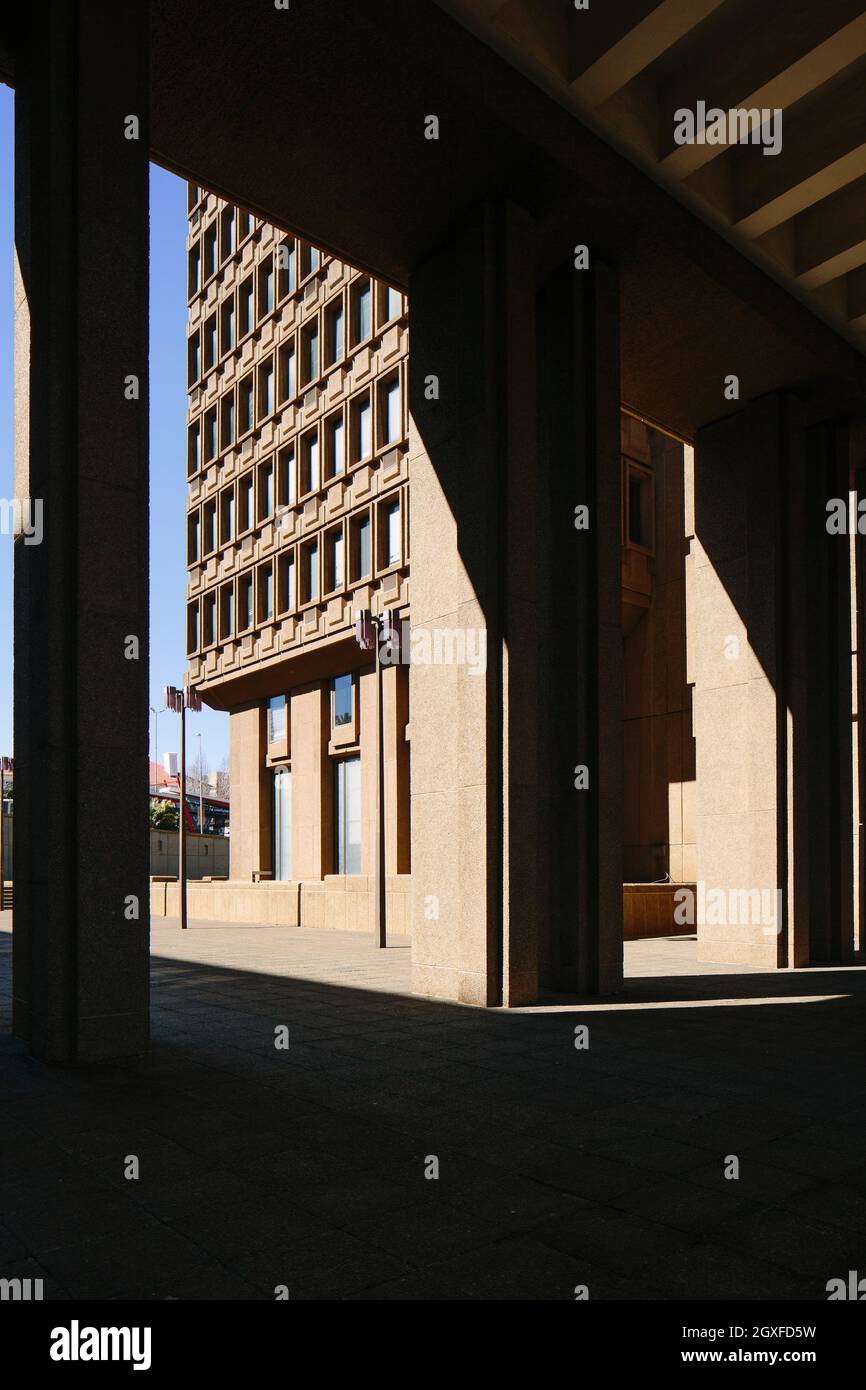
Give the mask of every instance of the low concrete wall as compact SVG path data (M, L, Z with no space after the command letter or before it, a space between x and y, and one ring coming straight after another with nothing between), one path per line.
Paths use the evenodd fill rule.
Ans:
M186 841L188 879L200 879L207 876L227 877L229 873L229 838L224 836L187 834ZM178 871L178 831L150 829L150 875L176 875Z
M675 894L682 889L689 889L694 894L696 890L695 884L666 883L662 884L644 883L623 884L624 939L628 940L646 937L658 937L676 935L687 935L695 932L694 925L680 924L675 921L674 914L676 909Z
M330 876L321 881L244 883L237 881L214 883L190 882L188 886L188 915L193 918L240 924L278 925L373 932L373 880L364 876ZM386 887L388 932L395 936L410 936L410 875L388 877ZM151 916L179 917L179 885L175 882L151 882Z

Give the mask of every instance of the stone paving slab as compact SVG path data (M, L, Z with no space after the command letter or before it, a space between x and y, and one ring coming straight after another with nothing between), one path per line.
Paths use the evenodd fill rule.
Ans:
M10 1035L10 914L3 914L0 941L0 1277L42 1277L47 1298L271 1299L278 1284L300 1299L572 1299L579 1283L601 1299L826 1299L826 1280L866 1266L866 1069L864 1065L866 974L863 968L741 972L697 963L693 938L627 943L624 993L607 1000L552 999L530 1010L483 1011L411 997L408 942L380 952L364 935L193 922L185 934L169 920L152 925L153 1043L149 1057L126 1064L62 1070L34 1062ZM577 1023L589 1025L589 1050L573 1046ZM274 1047L275 1028L289 1027L289 1050ZM130 1155L138 1159L139 1177L125 1176ZM739 1178L725 1177L732 1156L739 1162Z

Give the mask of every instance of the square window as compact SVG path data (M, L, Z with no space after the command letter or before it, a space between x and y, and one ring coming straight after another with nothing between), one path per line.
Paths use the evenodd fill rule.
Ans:
M223 260L234 254L237 247L237 237L236 209L229 205L223 209L220 220L221 228L221 256Z
M200 559L200 515L198 509L187 516L187 564L192 565Z
M318 598L319 589L318 556L318 541L311 541L301 547L301 603L315 602Z
M380 567L387 568L402 563L402 542L401 509L399 499L394 499L380 504L379 517Z
M354 283L351 292L352 316L352 334L353 346L362 343L370 337L372 330L372 290L370 280L365 278Z
M215 273L217 268L217 244L218 230L216 220L205 229L203 241L203 278L206 283Z
M188 477L193 476L202 466L202 435L200 423L197 419L189 428L188 433Z
M201 364L200 335L197 330L188 340L188 386L193 386L201 376Z
M301 329L302 373L302 385L306 387L318 378L320 369L319 364L319 335L318 318L316 317Z
M351 405L352 435L352 462L359 462L372 456L372 412L369 392L364 394L354 399Z
M216 595L212 592L204 595L202 607L202 646L206 648L216 644Z
M400 440L403 434L402 421L402 405L399 372L381 380L378 387L380 416L379 424L381 444L383 448Z
M195 652L198 648L198 620L199 606L197 601L193 601L187 605L187 653L190 654Z
M273 617L273 564L269 562L258 569L258 623L271 621Z
M272 312L274 305L274 279L272 258L269 257L260 264L258 271L258 293L259 297L258 310L258 315L260 319Z
M188 255L188 298L193 298L202 288L202 272L200 244L198 240L190 249Z

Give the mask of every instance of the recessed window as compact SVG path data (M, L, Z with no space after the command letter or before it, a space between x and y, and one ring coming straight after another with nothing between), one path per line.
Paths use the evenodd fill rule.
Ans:
M239 437L247 433L253 426L254 385L253 374L249 373L239 384L238 393Z
M278 505L282 507L293 506L296 501L295 456L294 445L290 445L281 450L278 459L277 498Z
M384 569L402 562L402 543L401 510L399 500L391 500L380 505L380 564Z
M354 688L353 678L351 674L345 674L332 679L332 704L333 726L338 727L350 724L353 718L354 700L353 696Z
M371 575L371 561L372 553L370 512L366 511L352 517L351 522L350 541L351 551L350 558L352 582L357 582Z
M296 356L294 340L284 344L279 348L279 381L280 403L293 399L297 391L296 368Z
M368 392L353 400L351 407L352 433L352 451L353 463L369 458L372 454L372 411L370 397Z
M341 360L345 353L344 330L344 315L342 298L338 299L325 310L325 354L326 364L330 366Z
M205 503L202 512L202 549L204 556L212 553L217 547L216 514L216 500L212 499Z
M272 459L258 466L258 521L262 522L272 517L274 510L274 471Z
M253 522L253 480L252 473L247 473L238 482L238 533L242 534L252 528Z
M235 502L234 487L230 486L222 491L220 495L220 530L221 544L230 544L235 538Z
M252 230L253 220L251 215L247 212L239 210L238 215L238 235L239 243L246 239Z
M200 335L197 330L188 340L188 385L191 386L198 381L201 375L201 362Z
M319 269L320 263L320 254L318 249L305 242L301 242L301 280L303 281L310 275Z
M203 277L205 282L215 274L217 267L217 243L218 231L217 224L214 220L205 231L203 241Z
M326 533L325 539L325 592L334 593L344 588L345 578L344 551L344 531L342 525Z
M338 761L335 765L335 864L337 873L348 875L360 874L361 868L361 792L360 757Z
M297 282L297 272L295 243L293 239L284 239L278 248L277 253L278 283L278 292L280 300L295 290Z
M188 210L191 211L196 205L200 199L201 195L201 190L199 185L190 182L188 185Z
M221 228L221 254L223 261L234 253L237 247L237 240L236 209L232 206L226 206L222 211L220 220Z
M401 293L391 287L380 282L378 287L379 295L379 323L385 325L402 314L403 305Z
M209 593L204 596L202 606L202 647L211 647L216 641L216 594Z
M247 335L254 325L254 296L253 279L250 275L241 285L238 293L239 297L239 331L241 339Z
M221 432L222 450L228 449L235 441L236 435L235 406L234 393L231 389L226 395L221 398L220 406L221 414Z
M258 369L259 411L259 420L265 419L273 413L275 405L274 398L274 372L273 359L269 358L266 362L262 363Z
M238 580L237 595L238 606L237 619L238 631L245 631L253 626L253 582L251 574L247 573L240 576Z
M260 264L258 271L258 314L260 319L273 311L274 305L274 279L272 258L270 256Z
M202 438L200 421L196 420L189 428L188 435L188 476L192 476L199 471L202 461Z
M187 653L194 653L198 648L198 618L199 608L197 600L187 604Z
M295 567L294 550L279 555L277 563L277 610L280 614L293 612L295 605Z
M287 733L287 700L285 695L279 695L270 698L268 702L268 717L267 736L269 744L285 742Z
M311 322L304 326L301 331L302 377L302 384L304 388L319 377L319 337L318 318L314 318Z
M372 291L370 279L364 279L354 283L351 292L352 316L352 330L353 344L359 344L365 341L370 337L372 330Z
M218 357L217 336L217 314L212 314L205 322L203 330L203 364L205 373L211 371L215 365Z
M198 509L187 516L187 558L188 564L194 564L200 559L200 518Z
M208 463L214 459L218 451L217 438L217 409L213 405L204 415L204 462Z
M301 546L301 603L315 602L318 598L319 584L318 563L319 565L318 544L315 540Z
M188 298L191 298L199 292L202 284L201 273L201 254L200 245L197 241L190 249L188 255Z
M236 321L234 296L230 296L223 304L221 308L221 347L223 355L235 348L236 338Z
M345 470L345 433L343 412L339 411L325 420L326 475L328 479L341 475Z
M313 429L303 436L301 440L301 463L300 496L319 489L320 484L319 448L318 429Z
M233 585L229 583L222 586L220 590L220 605L219 612L220 640L224 641L232 638L234 631L234 604Z
M273 564L269 562L258 569L258 619L260 623L270 621L273 617L274 610L273 605L274 596L273 575Z
M403 435L402 425L401 394L399 373L395 373L379 383L380 423L380 435L383 447L397 442Z

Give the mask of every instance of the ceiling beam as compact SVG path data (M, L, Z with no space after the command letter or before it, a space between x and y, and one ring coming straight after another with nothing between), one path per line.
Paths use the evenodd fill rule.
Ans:
M837 22L836 6L810 6L813 12L810 24L799 24L787 33L776 9L762 11L761 16L771 32L763 34L741 62L726 62L726 54L711 44L701 61L685 65L682 77L673 86L665 86L661 108L662 128L668 132L659 165L666 173L683 179L724 152L728 146L696 143L677 146L674 141L675 112L682 108L694 110L698 99L724 111L753 108L786 110L866 54L866 15L862 12L838 29L833 27ZM823 22L824 36L815 44L819 20ZM731 41L743 43L743 36L734 34Z
M614 95L720 6L725 0L663 0L632 28L628 30L591 64L575 76L571 84L572 93L588 108L595 108ZM572 31L577 34L583 12L575 12ZM616 13L617 7L612 6L605 13Z
M799 284L808 289L824 285L866 262L866 176L845 187L797 216L793 222L795 237L795 271Z
M782 151L775 157L764 157L759 146L737 146L726 153L733 192L733 226L745 236L758 237L866 173L866 102L864 98L865 71L860 65L852 76L797 109L784 124Z

